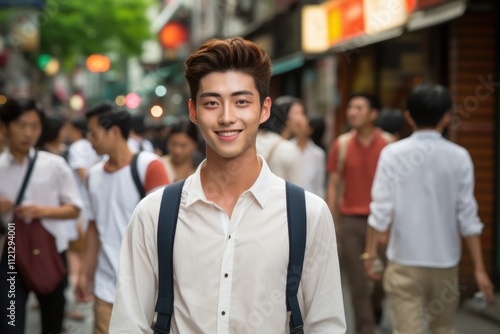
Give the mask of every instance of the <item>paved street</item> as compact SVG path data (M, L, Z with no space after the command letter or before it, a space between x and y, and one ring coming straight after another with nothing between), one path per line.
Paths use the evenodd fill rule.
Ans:
M466 306L467 302L459 309L456 319L456 328L459 334L496 334L500 333L500 323L492 321L469 310ZM68 311L80 310L84 316L84 321L76 321L67 319L65 322L66 334L91 334L93 326L92 305L77 305L75 302L70 290L67 290L68 306ZM40 321L39 316L39 311L31 306L37 303L35 299L31 296L29 302L28 324L26 334L39 334ZM347 334L355 334L353 330L353 316L349 298L348 289L344 288L344 295L346 307L346 314L348 325ZM376 334L391 334L391 327L387 312L385 312L382 324ZM497 295L496 306L500 308L500 295Z

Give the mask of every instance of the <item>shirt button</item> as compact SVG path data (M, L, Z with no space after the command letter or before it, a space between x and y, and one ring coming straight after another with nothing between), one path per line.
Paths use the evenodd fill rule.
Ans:
M224 276L226 279L228 276L228 274L226 272Z
M221 313L223 317L225 315L225 311L223 311Z

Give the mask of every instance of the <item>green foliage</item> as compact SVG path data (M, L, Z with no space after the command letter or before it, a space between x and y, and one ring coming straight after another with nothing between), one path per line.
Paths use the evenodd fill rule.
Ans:
M40 24L41 42L40 53L48 54L59 57L63 62L71 62L79 56L87 56L94 53L104 53L112 51L124 56L140 55L142 42L152 36L149 29L150 23L146 15L146 11L152 0L46 0L46 6L40 14Z

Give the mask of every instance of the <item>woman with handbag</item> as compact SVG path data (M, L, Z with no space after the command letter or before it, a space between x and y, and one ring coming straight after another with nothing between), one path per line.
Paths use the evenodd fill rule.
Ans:
M24 326L26 310L26 300L30 291L35 293L40 304L42 320L42 333L61 333L65 302L64 291L67 284L66 273L65 252L68 247L67 229L64 223L78 216L82 203L70 169L62 157L46 152L36 152L34 146L41 134L45 114L32 99L9 99L0 109L0 123L9 147L0 154L0 174L2 178L0 185L0 212L7 229L7 237L0 264L0 280L8 284L0 284L0 333L24 333Z

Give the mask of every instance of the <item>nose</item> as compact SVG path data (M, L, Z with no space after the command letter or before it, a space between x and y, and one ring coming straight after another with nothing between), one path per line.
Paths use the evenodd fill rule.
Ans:
M219 124L222 125L227 125L235 123L236 119L236 117L233 106L230 104L225 104L223 108L221 109L221 113L219 119Z

